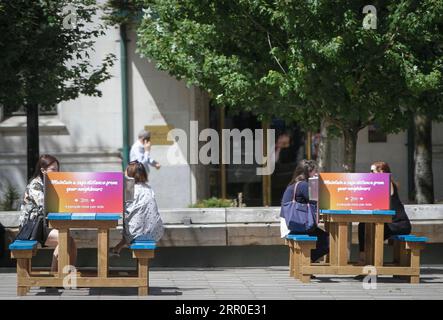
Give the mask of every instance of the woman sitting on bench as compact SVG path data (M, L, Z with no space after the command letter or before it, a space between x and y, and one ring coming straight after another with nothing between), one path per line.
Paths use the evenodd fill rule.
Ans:
M282 198L282 204L292 200L295 186L298 184L295 196L297 202L302 203L310 203L316 207L317 203L309 200L309 196L308 179L316 175L318 171L317 163L312 160L301 160L298 164L295 170L291 181L285 191ZM318 239L316 244L316 248L311 251L311 261L314 262L318 260L329 252L329 234L317 226L316 226L306 234L310 236L316 236ZM282 217L281 228L282 237L284 237L288 234L294 234L290 233L283 218Z
M410 234L411 230L411 224L404 207L399 197L398 193L398 189L396 183L392 181L391 177L391 186L390 209L395 211L395 215L393 217L392 223L385 223L384 228L384 238L385 240L389 238L394 235L406 235ZM365 239L365 224L361 222L358 226L358 235L359 243L360 259L359 263L363 264L365 259L364 255ZM378 161L372 164L371 167L371 173L391 173L389 165L385 162Z
M53 156L45 154L47 155L41 155L36 165L36 168L33 176L26 188L23 201L21 208L20 223L20 227L23 227L29 219L33 219L40 215L45 215L44 208L44 187L43 183L44 179L44 175L48 172L55 172L59 171L59 161ZM54 229L49 229L46 220L43 230L41 239L35 239L44 246L55 247L51 267L51 271L57 271L58 265L58 230ZM77 251L76 245L73 239L70 236L68 240L69 248L70 261L72 265L76 265Z
M135 240L148 240L157 241L162 237L164 230L162 221L158 209L153 189L148 184L148 178L143 163L136 161L130 162L126 170L126 176L134 178L135 182L134 193L134 200L126 205L123 223L123 238L114 248L110 250L110 256L119 256L121 249Z

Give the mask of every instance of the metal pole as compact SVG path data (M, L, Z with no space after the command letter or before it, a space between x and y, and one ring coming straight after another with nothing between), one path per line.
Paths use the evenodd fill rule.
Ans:
M127 58L127 40L126 25L121 23L120 28L120 56L121 78L121 85L122 107L122 117L123 141L122 156L123 160L122 165L124 171L129 161L129 130L128 125L129 121L128 112L128 81Z

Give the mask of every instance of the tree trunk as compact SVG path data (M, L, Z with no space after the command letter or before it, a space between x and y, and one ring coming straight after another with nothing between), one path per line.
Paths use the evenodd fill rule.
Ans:
M26 105L27 125L27 173L28 181L34 173L36 164L39 158L39 138L38 115L38 106L34 104Z
M352 129L346 128L344 130L343 128L344 146L344 161L343 166L344 172L355 172L356 158L356 150L358 134L359 129L350 128Z
M414 139L414 159L415 165L414 172L415 178L414 178L416 194L416 202L419 204L430 204L434 203L433 175L432 168L432 121L430 117L426 115L418 115L417 113L414 117L415 132Z
M327 120L323 119L321 123L320 132L320 136L321 136L319 145L317 162L318 162L319 171L322 172L326 172L330 170L330 139L328 136L328 130L329 124Z

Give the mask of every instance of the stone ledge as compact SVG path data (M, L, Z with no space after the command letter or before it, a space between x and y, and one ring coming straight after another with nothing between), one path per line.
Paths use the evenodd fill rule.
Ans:
M160 209L160 213L164 224L168 225L170 224L174 225L181 224L186 225L190 220L191 224L217 224L224 223L228 224L235 223L279 223L280 219L280 207L249 207L247 208L184 208ZM443 221L443 204L434 204L432 205L405 205L406 211L411 221L417 223L430 223L439 221ZM0 211L0 222L6 227L17 227L19 224L19 218L20 212L16 211Z
M224 209L215 208L169 209L159 210L165 225L165 233L158 245L162 247L218 246L280 245L285 243L280 237L279 207L269 208L232 208ZM413 228L412 232L419 236L428 236L430 243L443 243L443 205L426 205L424 206L408 206L407 210L410 217ZM0 223L7 228L7 244L14 239L18 229L18 219L20 212L14 211L12 212L0 212ZM92 229L74 229L72 233L80 248L96 248L96 231ZM121 238L121 224L117 229L110 231L110 244L115 245ZM353 223L352 243L357 243L358 239L357 228L357 223ZM191 224L188 224L190 218Z
M69 133L65 124L61 121L57 115L52 116L39 116L39 129L40 135L68 135ZM8 118L0 123L0 132L5 136L26 136L26 131L27 121L26 116L13 116Z

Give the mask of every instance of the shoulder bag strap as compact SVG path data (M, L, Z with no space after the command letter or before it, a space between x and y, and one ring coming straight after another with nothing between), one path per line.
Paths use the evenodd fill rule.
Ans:
M296 183L294 187L293 197L292 201L294 202L297 200L295 200L297 188L300 182L300 181Z

